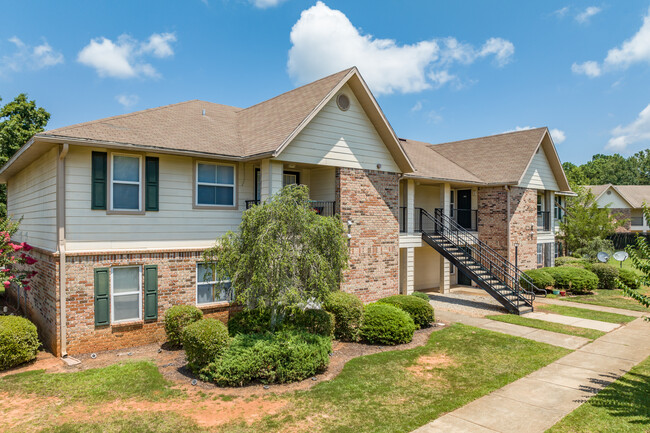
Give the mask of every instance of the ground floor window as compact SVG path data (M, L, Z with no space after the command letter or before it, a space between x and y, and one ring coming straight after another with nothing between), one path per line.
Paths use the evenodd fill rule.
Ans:
M539 267L543 267L544 265L544 244L537 244L537 266Z
M111 268L111 284L112 322L116 323L137 320L141 320L142 300L141 295L142 291L141 285L142 281L141 266L126 266L124 267L115 267Z
M233 298L233 290L229 279L220 278L216 275L216 271L212 263L197 263L197 293L196 297L198 305L220 302L230 302Z

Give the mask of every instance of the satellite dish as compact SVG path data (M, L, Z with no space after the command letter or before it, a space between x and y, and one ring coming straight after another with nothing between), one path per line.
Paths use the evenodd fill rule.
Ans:
M621 262L629 258L629 256L627 252L623 251L618 251L613 254L614 259Z
M597 254L597 258L600 262L604 263L608 261L609 259L609 254L608 254L605 252L600 252Z

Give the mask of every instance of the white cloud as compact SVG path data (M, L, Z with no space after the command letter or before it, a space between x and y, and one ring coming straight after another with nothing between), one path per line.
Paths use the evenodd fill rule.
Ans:
M117 95L115 99L125 108L129 108L136 104L139 100L139 96L132 94L119 94L121 95Z
M104 37L94 39L78 53L77 60L81 63L94 68L100 77L129 78L142 76L153 77L159 77L159 74L152 65L142 60L145 56L150 55L160 58L169 57L174 54L171 43L177 40L173 33L165 33L159 34L153 33L146 42L140 42L125 34L119 36L116 42Z
M560 18L563 18L568 13L570 8L568 6L564 6L566 7L563 7L554 11L553 14Z
M265 9L277 6L287 0L250 0L252 4L256 7L261 9Z
M17 37L14 36L7 40L14 45L15 51L10 54L0 57L0 76L7 72L19 72L23 70L36 70L50 67L64 62L64 55L56 51L44 40L42 44L34 46L30 46Z
M576 18L575 16L576 21L582 24L588 23L591 18L592 17L602 11L602 8L594 6L589 6L591 7L588 7L583 11L576 15Z
M650 144L650 103L639 114L635 120L627 125L619 125L611 131L612 136L605 147L607 150L618 151L623 151L627 149L628 145L639 142L646 141Z
M419 111L423 108L423 104L421 101L417 101L411 109L411 112L415 112Z
M602 72L600 67L598 63L594 61L587 61L581 64L573 63L571 69L573 73L578 74L583 74L589 77L596 77L600 76Z
M442 122L443 121L443 117L437 112L434 110L430 110L426 115L427 123L438 124Z
M550 130L550 134L555 144L559 144L563 143L566 139L566 135L565 132L556 128L554 128Z
M396 92L407 93L418 92L453 81L455 76L449 73L448 68L454 64L468 65L481 58L493 57L498 65L502 66L509 62L514 52L514 47L511 42L498 38L490 38L480 49L451 37L428 40L402 45L391 39L380 39L368 34L362 34L341 11L331 9L319 0L315 6L303 11L300 18L293 27L290 36L292 46L289 51L288 72L299 83L308 82L355 65L359 68L372 90L379 94L388 94Z
M608 66L626 68L634 63L641 62L650 62L650 9L643 20L643 24L637 33L629 39L623 42L621 46L609 50L604 62Z

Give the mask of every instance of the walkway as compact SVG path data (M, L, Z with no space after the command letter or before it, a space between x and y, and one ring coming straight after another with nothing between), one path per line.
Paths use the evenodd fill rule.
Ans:
M603 388L621 376L650 355L650 324L640 317L628 324L607 334L591 343L585 344L570 354L533 373L437 419L418 429L414 433L453 432L544 432ZM454 317L450 316L458 313L441 312L436 315L441 318L458 319L463 323L489 320L485 319ZM482 328L491 329L489 324L481 322ZM618 310L622 314L628 314L628 310ZM524 337L530 338L531 332Z

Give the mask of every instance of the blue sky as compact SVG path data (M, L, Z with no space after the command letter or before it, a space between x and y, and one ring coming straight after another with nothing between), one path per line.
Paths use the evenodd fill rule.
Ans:
M0 30L0 95L5 103L23 91L52 113L49 129L71 124L196 98L244 108L317 78L353 65L358 66L399 136L436 143L499 133L519 128L545 126L551 128L561 159L581 164L594 154L619 152L627 156L650 145L650 1L609 2L434 1L246 0L124 1L80 2L23 1L4 4Z

